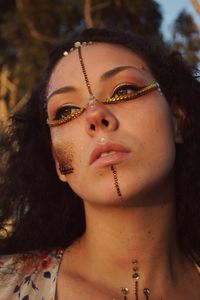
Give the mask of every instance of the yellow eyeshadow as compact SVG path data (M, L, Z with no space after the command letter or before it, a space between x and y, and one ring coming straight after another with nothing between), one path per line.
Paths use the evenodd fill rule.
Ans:
M77 118L79 116L84 112L86 108L84 106L83 108L77 109L77 111L68 115L69 116L65 116L57 120L51 120L51 122L48 118L47 120L47 123L50 127L57 126L70 121L73 119Z
M154 83L142 88L135 92L131 93L130 94L116 97L114 97L103 99L100 101L99 102L106 104L112 104L117 103L122 101L131 100L143 95L158 88L158 85L155 83Z
M157 83L153 83L149 85L138 90L138 91L131 93L127 95L118 96L114 97L107 98L100 100L95 100L98 102L105 104L114 104L125 101L132 100L148 93L154 90L160 89L159 88L159 84ZM81 107L83 108L76 108L78 109L74 112L66 116L64 116L57 120L51 120L47 119L47 123L49 127L58 126L62 124L66 123L80 116L86 109L86 107Z

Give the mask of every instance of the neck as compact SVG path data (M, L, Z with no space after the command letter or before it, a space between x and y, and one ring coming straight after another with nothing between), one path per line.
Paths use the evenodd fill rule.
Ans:
M127 278L127 274L131 278L130 273L132 270L132 260L136 259L143 278L149 283L153 280L152 273L157 269L158 274L162 270L163 277L173 277L173 272L172 268L178 263L177 261L180 255L176 240L175 207L172 190L165 195L166 199L158 201L158 196L155 202L151 200L151 205L138 206L134 206L98 207L85 204L86 218L86 231L84 235L80 240L81 250L84 257L87 257L87 262L90 266L90 273L93 268L94 274L98 271L104 279L106 274L110 274Z
M111 264L127 266L130 267L130 263L133 258L138 259L143 264L148 265L152 263L154 264L156 260L160 260L165 255L169 255L176 247L175 225L174 206L173 202L168 202L160 205L133 208L127 207L112 209L106 209L102 211L99 209L93 211L87 214L86 232L82 239L82 243L87 250L88 256L100 262L100 261L105 260Z
M87 253L90 252L89 257L96 257L96 261L100 261L105 260L115 265L121 264L130 268L130 263L132 259L136 259L146 266L154 263L162 257L174 252L177 247L176 242L175 206L174 188L172 184L167 184L156 193L148 191L147 195L140 199L132 199L133 206L130 201L127 201L128 205L126 207L126 200L116 199L119 205L98 207L85 203L86 219L86 232L82 239L82 241L86 248ZM141 205L134 205L134 203L141 203Z
M106 291L111 291L115 294L122 287L128 287L133 293L132 260L138 260L140 292L141 294L144 287L150 288L155 298L153 299L159 299L160 295L165 295L170 291L174 291L178 288L178 296L182 287L183 279L182 275L186 276L190 276L193 269L189 261L180 250L178 246L176 234L175 202L172 191L168 193L162 193L166 198L160 197L160 202L157 197L156 201L149 201L150 205L137 206L123 205L102 207L89 204L85 201L86 223L86 230L84 235L70 247L69 252L70 260L66 259L69 268L73 274L77 271L79 277L99 287L103 287Z
M180 258L179 250L176 241L175 229L174 202L167 202L161 205L132 208L111 209L112 211L106 209L102 211L100 209L88 210L87 219L87 229L85 234L80 241L82 253L82 259L87 257L87 267L94 280L102 277L102 282L109 277L108 286L110 286L112 281L117 286L133 286L132 271L132 262L135 258L138 262L140 278L140 283L144 287L148 287L159 292L159 287L170 287L172 282L176 283L181 272L180 267L183 262ZM159 274L158 278L151 273Z

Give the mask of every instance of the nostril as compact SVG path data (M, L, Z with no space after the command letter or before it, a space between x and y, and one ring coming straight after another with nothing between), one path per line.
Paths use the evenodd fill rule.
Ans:
M106 119L102 119L102 124L107 127L108 127L109 123Z
M91 130L95 131L95 125L93 124L91 124L90 127Z

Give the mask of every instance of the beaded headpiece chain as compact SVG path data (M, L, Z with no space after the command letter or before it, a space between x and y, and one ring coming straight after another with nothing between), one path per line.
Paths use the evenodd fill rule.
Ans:
M113 104L130 100L132 100L139 97L149 93L152 91L157 90L161 93L159 83L155 82L148 85L140 88L136 91L133 92L129 94L119 96L115 96L98 100L95 97L92 91L91 87L86 70L86 68L83 60L81 48L86 46L91 45L94 43L90 41L91 42L75 42L73 47L68 51L64 51L62 55L67 56L73 51L77 50L81 67L86 85L89 95L89 107L92 111L94 109L95 101L106 104ZM51 127L61 125L70 121L78 117L86 110L86 106L84 106L73 110L73 112L62 116L63 117L59 119L51 120L47 119L47 124Z
M66 56L71 52L72 52L77 49L78 51L79 59L82 70L84 77L85 81L89 94L89 104L90 108L94 108L94 104L95 98L91 88L89 80L87 74L83 59L82 54L81 48L86 46L94 44L91 41L87 42L80 42L78 41L74 43L74 47L72 47L69 51L65 51L64 50L63 55Z

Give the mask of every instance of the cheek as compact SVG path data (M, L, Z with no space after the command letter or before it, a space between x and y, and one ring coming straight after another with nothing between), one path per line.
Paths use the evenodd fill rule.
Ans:
M62 164L63 166L73 168L73 172L69 177L68 175L67 181L73 180L76 179L84 163L84 161L82 157L85 152L84 149L84 134L81 132L80 127L76 127L79 129L77 130L68 126L70 124L64 124L66 125L55 127L54 126L51 130L51 136L52 150L54 157L57 162Z
M70 143L66 143L63 145L53 145L53 150L55 159L61 164L66 167L73 168L74 163L73 165L74 152L73 147Z
M75 149L73 142L69 139L67 140L63 138L66 135L60 133L62 132L56 129L55 129L51 131L51 133L52 149L55 160L64 165L64 166L73 167L74 163Z
M163 105L155 106L150 113L150 117L146 123L144 131L146 139L145 140L144 149L146 149L145 156L150 158L148 161L148 167L152 170L155 177L163 178L169 174L170 174L174 166L175 158L175 145L173 129L171 115L170 111L167 105L164 102Z
M154 171L164 171L168 172L173 166L175 158L175 148L174 133L172 119L170 110L166 101L162 99L157 98L156 101L152 100L145 104L140 111L139 107L126 115L126 120L130 120L126 124L126 130L131 134L132 131L133 150L134 149L135 141L137 141L137 153L141 159L137 159L139 163L144 162L146 169L148 168Z

